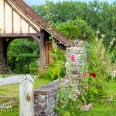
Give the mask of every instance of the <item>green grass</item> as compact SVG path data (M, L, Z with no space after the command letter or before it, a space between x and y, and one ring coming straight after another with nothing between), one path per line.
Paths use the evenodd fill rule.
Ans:
M39 79L35 80L34 84L34 88L36 88L41 87L41 86L46 84L52 81L52 80L48 78L49 79L46 79L42 78L44 79Z
M110 81L106 83L105 87L106 97L105 95L104 99L99 99L95 102L93 102L93 106L91 110L90 108L90 111L86 112L82 112L81 111L80 116L116 116L116 81L114 80L110 80ZM112 96L113 97L113 101L109 101L106 99L108 99Z
M4 112L3 110L2 112L0 108L0 116L19 116L19 84L16 84L14 85L0 86L0 105L4 104L3 103L8 105L12 105L12 111L9 109L4 108ZM52 79L41 79L37 78L34 82L34 88L36 88L41 87L41 86L46 84L52 81L50 80ZM6 75L3 77L1 78L5 78L7 77Z
M106 101L104 99L104 101L97 103L93 103L93 108L89 110L91 111L86 112L82 112L81 115L82 116L116 116L116 109L115 111L116 107L116 102L112 102Z
M10 76L14 76L16 74L0 74L0 78L5 78Z
M92 103L93 105L92 109L89 110L91 111L86 112L82 112L77 115L78 116L116 116L116 81L114 80L108 80L110 81L105 83L107 84L103 85L105 88L106 96L104 96L104 99L99 99ZM0 110L0 116L19 116L19 97L18 99L19 93L18 84L14 85L2 86L0 86L0 106L2 103L11 104L13 105L12 110L13 111L5 111L1 112ZM37 78L34 83L34 88L37 88L50 82L51 82L51 79L43 79L45 78L41 79ZM113 101L111 102L107 100L112 94L113 98Z

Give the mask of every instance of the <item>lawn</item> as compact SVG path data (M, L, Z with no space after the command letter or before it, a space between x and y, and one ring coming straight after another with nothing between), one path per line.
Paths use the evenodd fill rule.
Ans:
M106 93L106 97L103 99L96 99L98 100L93 103L93 107L94 108L90 109L90 111L86 112L82 112L81 111L80 116L116 116L116 81L114 80L109 80L109 82L106 82L105 89ZM112 97L112 101L111 99Z
M0 86L0 116L19 116L19 84L16 84L14 85ZM34 82L34 88L36 88L41 87L41 86L46 84L50 82L52 80L50 79L41 79L37 78ZM5 108L1 108L1 104L2 106ZM6 76L3 76L4 79Z
M105 95L104 99L98 99L94 102L92 103L93 105L92 109L91 109L87 112L85 112L81 111L78 116L116 116L116 81L114 80L110 80L103 86L105 86L106 96ZM0 108L0 116L19 116L19 97L18 99L19 94L18 91L19 93L18 86L20 85L16 84L15 85L1 86L0 87L0 104L1 106L4 102L4 109ZM41 79L37 78L34 83L34 88L41 87L41 86L46 84L50 82L52 80L50 79ZM112 96L113 100L111 101L107 100ZM5 105L9 106L9 108L5 107ZM10 105L12 105L11 107L10 109Z

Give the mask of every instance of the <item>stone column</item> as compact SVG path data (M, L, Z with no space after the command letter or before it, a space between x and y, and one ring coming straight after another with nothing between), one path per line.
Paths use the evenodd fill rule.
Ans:
M80 40L72 42L71 46L66 48L66 77L70 77L74 78L79 79L79 78L81 75L82 69L85 64L86 64L87 60L87 53L84 47L84 42L83 40Z

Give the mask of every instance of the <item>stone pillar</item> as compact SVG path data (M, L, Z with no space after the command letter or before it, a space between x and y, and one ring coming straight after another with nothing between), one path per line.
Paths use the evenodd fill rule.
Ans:
M74 42L76 41L74 41L71 46L66 48L66 77L70 77L74 78L79 79L80 75L81 77L82 67L86 64L87 60L87 54L85 49L84 48L84 42L83 40L79 40L79 41Z

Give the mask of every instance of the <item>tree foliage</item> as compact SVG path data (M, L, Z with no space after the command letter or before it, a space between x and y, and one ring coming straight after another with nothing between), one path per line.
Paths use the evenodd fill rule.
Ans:
M16 39L11 42L8 48L8 56L21 56L19 55L24 54L31 55L29 54L33 55L31 54L35 55L38 55L39 53L39 48L38 50L39 46L37 42L36 42L32 39L25 39L21 38L23 39Z
M26 57L37 56L39 56L39 46L37 42L36 42L32 39L27 39L23 38L21 39L16 39L12 41L8 47L8 64L11 69L14 73L27 73L27 66L28 68L26 61ZM28 60L29 64L33 64L35 61L36 63L35 59L32 59L32 58ZM33 65L30 65L31 68L29 69L33 69L32 70L36 68L37 71L37 66L33 67L31 66Z
M50 3L49 7L50 11L50 17L49 19L53 21L53 25L56 26L60 23L63 23L72 20L76 20L74 19L79 18L86 21L87 23L94 31L99 30L101 34L105 34L105 39L104 44L107 48L112 38L116 36L116 26L115 28L116 22L116 16L115 18L116 10L116 2L114 2L111 4L110 4L107 2L101 2L97 0L95 0L93 1L88 3L84 2L76 1L77 2L72 1L56 2L58 3L48 2ZM49 21L46 17L46 3L45 5L37 6L32 6L32 8L46 20Z
M46 10L47 4L39 6L36 5L31 7L47 21L52 21L52 25L55 27L68 37L70 38L68 34L64 29L66 29L69 33L69 31L71 28L75 30L74 31L73 33L77 32L77 33L74 38L78 35L78 39L79 37L78 33L82 34L81 36L84 34L80 32L85 30L81 27L77 27L77 29L75 29L76 26L71 24L71 27L69 27L70 23L69 25L70 20L72 22L77 19L81 19L87 22L87 25L91 27L95 32L99 30L100 34L98 35L102 35L103 33L105 36L103 43L107 49L110 44L110 43L116 36L116 16L115 18L116 12L116 1L115 1L110 4L109 3L105 1L106 2L101 2L97 0L94 0L94 1L86 3L87 2L73 1L68 1L53 3L55 2L49 2L49 9L50 15L48 20L46 16L47 12ZM114 46L113 44L111 51L112 50L115 48L116 44L116 42L114 42ZM63 27L63 29L59 28L62 27ZM72 29L71 32L72 34ZM100 36L98 37L101 38ZM88 30L87 28L86 30ZM91 33L90 31L89 33ZM80 37L81 38L83 37Z
M76 19L72 21L68 21L65 23L59 23L56 27L56 29L60 31L61 32L70 39L72 40L76 39L89 40L93 40L91 39L95 38L95 36L94 32L91 28L86 22L87 21L85 21L81 19L76 18Z

